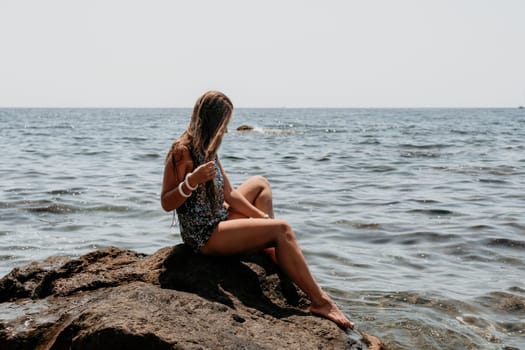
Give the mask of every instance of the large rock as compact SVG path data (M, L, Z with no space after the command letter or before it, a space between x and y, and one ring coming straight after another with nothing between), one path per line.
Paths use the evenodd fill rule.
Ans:
M162 249L151 255L141 254L128 250L111 247L92 252L74 260L63 257L53 257L15 269L0 280L0 350L31 349L95 349L99 350L136 349L378 349L384 348L376 338L354 331L344 332L331 322L304 311L308 303L303 294L279 272L275 265L263 254L226 258L215 258L196 255L183 245Z

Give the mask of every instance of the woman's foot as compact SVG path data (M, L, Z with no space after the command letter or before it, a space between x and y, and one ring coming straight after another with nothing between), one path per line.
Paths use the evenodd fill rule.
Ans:
M310 312L319 316L324 317L332 321L342 328L354 328L354 323L347 319L345 316L330 298L325 294L322 299L319 303L312 303L309 308Z

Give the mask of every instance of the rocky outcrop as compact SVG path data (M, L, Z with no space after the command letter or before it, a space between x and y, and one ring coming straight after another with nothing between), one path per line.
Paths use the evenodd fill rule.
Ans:
M312 315L304 311L308 303L304 296L292 283L282 276L274 264L263 254L239 257L219 258L205 257L193 253L183 245L162 249L151 255L141 254L128 250L111 247L92 252L77 259L53 257L15 269L0 280L0 350L31 349L43 350L78 349L127 349L380 349L384 348L376 338L354 331L345 332L329 321Z
M239 131L250 131L254 130L254 127L247 125L243 125L245 124L238 126L236 130Z

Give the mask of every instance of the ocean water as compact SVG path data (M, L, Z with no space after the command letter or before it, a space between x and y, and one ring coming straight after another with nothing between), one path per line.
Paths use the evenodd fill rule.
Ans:
M288 220L293 227L315 277L361 330L379 337L394 349L525 349L525 111L516 109L237 109L219 153L232 183L237 185L253 174L266 176L273 186L275 215ZM147 253L181 242L178 226L172 227L172 215L161 210L159 197L165 153L175 138L187 127L190 109L0 109L0 277L17 266L52 255L77 256L111 244ZM241 123L256 127L253 132L235 132Z

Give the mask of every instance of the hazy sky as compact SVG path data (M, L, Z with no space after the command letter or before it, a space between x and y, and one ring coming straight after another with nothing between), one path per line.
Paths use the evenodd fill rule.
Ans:
M260 1L238 0L169 1L151 0L138 1L128 0L0 0L0 106L87 107L189 107L205 90L216 89L226 92L238 107L450 107L516 106L525 104L525 0L519 0L318 0L270 0Z

